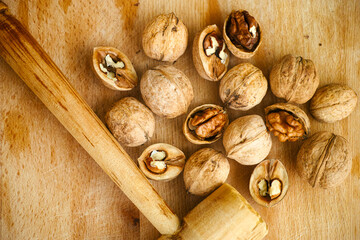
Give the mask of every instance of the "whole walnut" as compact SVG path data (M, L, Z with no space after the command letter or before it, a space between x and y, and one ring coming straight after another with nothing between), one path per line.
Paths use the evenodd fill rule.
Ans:
M245 111L250 109L260 103L264 97L267 91L268 83L265 77L260 69L256 67L249 63L241 63L228 71L222 79L220 83L219 92L221 100L225 103L225 105L232 109Z
M142 44L145 54L149 57L157 60L164 61L172 62L178 59L185 51L187 47L188 39L188 31L186 27L181 20L179 20L173 12L169 14L162 14L158 16L149 23L146 27L143 33L142 38Z
M351 170L352 160L349 144L346 139L330 132L317 132L309 138L305 140L300 149L297 156L296 168L299 174L303 179L307 180L312 187L319 186L323 188L327 188L334 187L342 183L349 174Z
M126 97L121 99L113 105L111 109L106 113L105 120L108 127L111 132L118 141L122 144L126 146L131 147L138 146L143 144L150 139L153 135L155 127L155 119L153 114L148 108L133 97Z
M184 73L174 67L167 65L162 65L146 71L141 78L140 89L142 96L146 104L153 112L159 116L169 118L174 118L187 112L189 106L194 96L191 83Z
M318 120L323 122L332 123L340 120L345 118L350 115L355 108L357 103L357 95L354 90L346 85L342 84L330 84L318 89L313 97L310 102L310 111L313 116Z
M315 66L311 60L302 58L302 57L289 54L283 57L279 62L274 65L271 71L270 76L270 86L273 93L276 97L282 98L289 102L300 104L304 103L311 99L315 92L319 84L319 79L316 71Z
M247 116L241 117L233 121L226 129L223 136L223 144L227 154L227 157L235 160L244 165L253 165L258 163L265 159L269 153L271 149L272 142L270 134L267 130L264 121L261 116L257 115L249 115Z

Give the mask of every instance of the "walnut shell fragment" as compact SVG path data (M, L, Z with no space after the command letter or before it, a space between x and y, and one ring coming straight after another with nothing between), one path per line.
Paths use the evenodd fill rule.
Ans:
M304 111L298 107L292 104L288 103L278 103L269 106L265 108L265 113L266 125L270 132L273 132L274 136L277 136L280 142L288 141L293 142L305 138L309 135L310 131L310 121L308 117Z
M185 51L187 47L188 39L188 31L186 27L180 19L173 13L167 14L162 14L153 19L146 27L143 33L142 38L142 44L145 54L149 57L158 60L162 61L173 62L179 58Z
M250 178L249 190L252 197L257 203L263 206L269 207L273 206L282 200L285 196L287 192L289 184L288 175L285 167L279 160L275 159L265 160L258 164L254 170Z
M192 51L194 64L197 71L202 78L212 81L217 81L221 79L226 73L229 62L229 52L223 39L221 32L216 25L209 25L203 30L198 33L195 38L193 43L193 47Z
M253 165L258 163L265 159L269 153L271 149L272 143L271 137L269 133L266 128L265 124L262 118L258 115L247 115L239 118L230 123L230 124L226 129L223 136L223 144L227 154L227 157L235 160L241 164L246 165Z
M342 84L330 84L318 89L313 97L310 102L310 111L312 115L318 120L323 122L332 123L343 119L350 115L356 106L358 97L354 90L346 85Z
M222 135L229 122L228 116L226 111L220 106L213 104L204 104L193 109L188 115L184 123L183 128L183 132L185 136L191 143L198 144L209 144L214 142L218 140Z
M320 186L322 188L331 188L340 185L350 173L352 165L352 160L351 153L348 141L344 138L338 135L336 135L330 132L318 132L314 134L303 143L297 155L296 168L299 174L303 179L307 180L312 187Z
M138 159L139 167L142 172L150 179L154 180L167 181L171 180L177 177L182 171L184 167L185 163L185 156L183 152L179 149L171 145L164 143L158 143L150 146L146 148Z
M319 84L319 79L314 64L311 60L302 58L301 56L296 56L289 54L283 57L279 62L274 65L270 73L270 86L273 93L276 97L282 98L289 102L300 104L306 103L314 94Z
M138 79L136 72L131 62L125 54L115 48L109 47L95 47L93 51L92 62L92 66L95 74L102 82L105 86L113 90L126 91L133 89L137 85Z

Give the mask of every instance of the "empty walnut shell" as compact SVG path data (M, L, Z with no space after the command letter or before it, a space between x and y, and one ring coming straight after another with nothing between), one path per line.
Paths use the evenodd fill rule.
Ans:
M262 40L262 35L260 26L258 22L247 11L243 10L239 10L237 11L233 11L225 20L223 28L223 34L225 42L228 48L232 54L239 58L246 59L252 57L256 52L261 44Z
M184 167L185 163L185 156L183 152L179 149L171 145L164 143L158 143L150 146L146 148L138 159L139 167L144 174L150 179L156 180L165 181L171 180L177 177L182 171Z
M183 175L186 189L189 193L202 196L206 195L210 193L223 184L226 180L228 176L230 170L230 166L228 161L226 157L221 153L213 149L209 148L203 148L192 154L190 158L186 162Z
M258 163L265 159L269 153L271 149L272 142L271 137L269 133L266 128L265 124L262 118L258 115L249 115L247 116L241 117L233 121L226 129L223 136L223 144L226 151L228 157L237 161L241 164L246 165L253 165Z
M355 108L357 103L357 95L354 90L346 85L342 84L330 84L318 89L313 97L310 102L310 111L313 116L318 120L323 122L332 123L343 119L350 115Z
M204 104L193 109L188 115L184 123L183 128L183 132L186 138L191 142L195 144L209 144L214 142L218 140L222 135L229 122L227 112L220 106L212 104Z
M257 203L263 206L269 207L273 206L282 200L285 196L287 192L289 184L288 175L286 169L283 164L279 160L275 159L265 160L258 164L254 170L250 178L249 190L252 197Z
M315 66L311 60L302 58L302 57L289 54L282 58L279 62L274 65L271 71L270 76L270 83L271 89L274 95L280 98L282 98L289 102L300 104L306 103L314 94L319 84L319 79L316 71Z
M305 138L309 135L310 131L310 121L307 115L303 110L296 106L292 104L288 103L278 103L269 106L265 108L265 115L266 125L269 131L273 132L274 135L278 137L281 142L290 141L296 141Z
M105 86L109 88L114 90L125 91L133 89L137 85L138 79L136 72L131 62L125 54L115 48L109 47L95 47L93 51L92 62L92 66L94 71L96 75L102 82Z
M162 14L158 16L149 23L146 27L143 33L142 38L142 44L145 54L149 57L158 60L163 61L172 62L178 59L185 51L187 47L188 39L188 31L186 27L181 20L179 20L173 12L169 14Z
M340 185L350 173L352 165L352 159L348 141L342 137L329 132L318 132L314 134L303 143L298 153L297 158L296 167L299 174L303 179L307 180L312 187L320 186L322 188L328 188Z
M181 71L172 66L166 65L162 65L146 71L141 78L140 89L142 96L146 104L153 112L159 116L169 118L174 118L187 112L189 106L193 98L193 89L191 83L185 74Z
M256 67L249 63L241 63L228 71L222 79L220 83L219 92L221 100L225 103L225 105L232 109L245 111L252 108L261 102L265 95L268 87L268 83L265 77L260 69Z
M212 81L217 81L221 79L226 73L229 62L229 52L223 39L221 32L216 25L210 25L203 30L198 33L195 38L193 43L193 47L192 51L194 64L197 71L202 78Z
M153 114L148 108L133 97L126 97L121 99L113 105L111 109L106 113L105 117L106 123L112 133L117 140L122 144L126 146L132 147L141 145L147 141L151 138L154 132L155 126L155 119Z

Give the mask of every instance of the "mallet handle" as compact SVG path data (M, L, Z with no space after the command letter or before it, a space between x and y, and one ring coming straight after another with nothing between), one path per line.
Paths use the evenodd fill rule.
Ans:
M13 69L28 86L90 155L154 226L161 234L173 234L179 227L179 219L170 209L145 177L139 170L133 161L119 144L92 110L71 85L63 74L37 42L15 17L8 13L6 5L0 1L0 55Z

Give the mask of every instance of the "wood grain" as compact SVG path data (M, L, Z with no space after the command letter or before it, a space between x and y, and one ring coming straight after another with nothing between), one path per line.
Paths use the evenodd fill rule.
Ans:
M221 25L227 14L233 9L246 9L256 17L261 24L264 36L262 45L256 55L249 61L262 70L267 78L274 62L287 53L297 54L313 60L319 73L321 86L334 82L346 83L360 94L360 48L358 27L360 23L360 1L354 1L234 1L168 1L164 0L150 1L76 1L66 0L50 1L4 0L13 14L22 22L68 78L74 87L102 120L112 103L125 96L134 96L141 100L138 88L128 92L115 92L104 87L92 73L89 66L92 48L99 45L109 45L120 49L131 59L139 76L147 69L162 63L147 58L141 48L141 33L147 22L160 13L174 11L189 29L189 46L186 52L174 65L188 75L194 87L195 98L190 108L206 103L221 104L218 94L218 84L201 79L192 64L191 49L192 40L196 33L207 25L214 23ZM1 210L0 239L52 238L57 239L155 239L159 234L56 119L1 58L0 66ZM234 186L259 212L269 225L268 239L358 239L360 235L360 152L359 148L360 124L359 106L348 118L333 124L320 123L311 118L312 132L327 130L343 136L350 142L353 153L353 165L352 172L343 185L331 190L313 189L296 174L294 160L301 143L280 143L275 139L269 158L280 158L288 169L290 188L284 200L272 209L267 209L256 204L248 193L248 182L254 166L242 166L231 160L231 171L227 182ZM182 133L181 128L185 115L172 120L156 118L156 133L149 143L137 148L125 148L132 158L136 159L148 145L158 142L166 142L181 148L187 156L202 147L188 143ZM163 198L181 218L203 198L185 194L183 181L180 177L168 183L152 182ZM247 112L230 111L230 121L244 115L256 113L263 116L263 107L279 101L269 90L262 103ZM245 62L232 56L230 66ZM220 141L210 146L223 151ZM308 103L301 107L307 111Z

